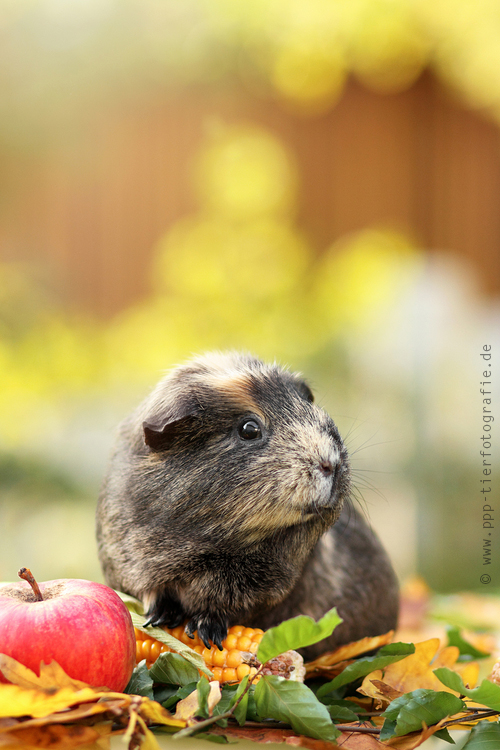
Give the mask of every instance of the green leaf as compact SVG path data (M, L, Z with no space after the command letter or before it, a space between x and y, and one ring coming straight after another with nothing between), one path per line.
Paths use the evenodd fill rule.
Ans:
M387 728L385 722L381 735L381 739L388 739L392 734L388 734L389 730L398 736L421 730L424 722L427 726L431 726L447 716L451 716L463 710L465 706L463 701L450 693L442 691L437 692L429 689L419 689L403 695L393 701L382 715L388 722ZM396 721L395 728L392 724Z
M396 727L396 720L391 720L386 718L382 727L380 731L379 740L382 742L389 739L395 735Z
M249 696L248 691L242 699L234 711L233 716L237 721L241 727L245 722L247 717L247 712ZM230 707L232 707L244 692L246 688L249 679L247 674L240 683L235 694L231 700Z
M149 671L152 680L157 683L175 684L183 686L187 685L192 682L199 680L199 674L195 666L190 663L182 656L178 654L169 652L165 652L158 657Z
M464 657L469 657L475 659L479 659L487 657L490 655L489 653L479 650L463 638L458 627L447 627L448 642L447 646L454 646L459 647L460 655Z
M328 706L327 709L333 721L337 723L351 722L355 721L359 721L358 714L346 707L333 704Z
M163 705L168 710L174 709L177 703L188 696L196 689L197 683L192 681L185 686L181 687L170 685L163 685L154 689L155 700ZM166 691L163 694L162 691Z
M255 685L252 685L248 693L248 701L247 714L246 721L260 721L260 717L258 713L255 698Z
M259 645L257 657L262 664L289 650L296 650L316 643L331 635L335 628L342 620L338 615L335 608L328 611L317 623L309 616L301 615L282 622L281 624L266 631Z
M232 704L236 692L240 685L233 685L223 684L221 687L221 699L215 706L213 712L214 716L223 714L227 712ZM220 726L227 727L228 719L222 719L216 723Z
M288 680L274 676L264 676L257 684L255 690L255 698L258 715L262 718L272 718L289 724L297 733L318 739L334 741L340 734L333 723L326 707L317 700L313 692L302 683Z
M466 688L460 675L445 667L441 667L433 671L440 681L449 688L461 694L466 696L474 701L497 711L500 711L500 686L490 682L486 679L482 681L481 685L473 689Z
M500 746L500 726L498 722L481 721L472 728L469 738L461 750L497 750Z
M317 692L318 699L322 699L331 692L372 672L379 669L383 669L389 665L402 659L415 652L415 646L412 644L400 643L394 643L381 647L376 655L360 659L347 666L344 670L331 681L320 687Z
M135 667L128 684L123 692L134 695L140 695L154 700L153 687L153 681L146 666L146 662L144 659Z
M451 736L448 730L449 729L444 728L440 730L436 732L435 732L433 736L451 744L456 744L454 739Z
M213 674L207 667L201 655L197 653L191 648L174 637L161 628L151 627L152 626L144 627L145 618L132 611L130 612L133 624L136 628L147 634L148 636L157 640L163 643L180 655L194 666L205 674L211 679ZM195 678L198 679L199 675Z
M206 676L202 676L197 684L198 708L197 714L195 715L204 719L209 718L208 703L208 699L210 692L210 685L208 680Z

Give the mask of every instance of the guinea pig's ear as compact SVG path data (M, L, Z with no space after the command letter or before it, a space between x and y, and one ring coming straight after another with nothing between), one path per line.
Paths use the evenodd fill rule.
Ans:
M161 421L154 424L146 421L142 424L144 435L144 442L154 451L159 451L167 449L171 444L176 435L185 427L187 422L199 414L200 408L198 404L190 403L186 403L178 406L171 414Z
M301 397L308 402L313 403L314 401L314 396L311 389L306 382L302 380L298 380L296 383L297 389Z

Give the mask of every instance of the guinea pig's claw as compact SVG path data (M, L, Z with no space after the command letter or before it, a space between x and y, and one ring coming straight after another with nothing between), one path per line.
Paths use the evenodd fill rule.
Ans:
M206 614L202 614L194 617L186 624L185 631L189 637L193 637L194 630L197 630L198 636L207 648L211 648L212 644L216 645L219 650L223 651L222 641L227 637L227 620Z
M146 614L146 619L143 626L163 627L174 628L181 624L185 620L185 615L179 603L165 594L160 596Z

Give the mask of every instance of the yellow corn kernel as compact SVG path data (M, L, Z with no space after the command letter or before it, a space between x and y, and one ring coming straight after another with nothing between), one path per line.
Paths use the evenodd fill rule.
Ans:
M241 651L237 649L233 649L228 652L226 662L226 666L231 668L235 668L241 664L243 660L241 655Z
M237 641L237 648L242 651L248 651L249 647L251 643L252 642L250 638L246 636L240 636Z
M212 662L213 666L219 667L223 667L226 665L226 661L228 653L227 649L223 648L222 652L217 649L216 648L212 656Z
M161 652L161 647L162 645L160 641L154 640L151 645L149 656L149 661L154 662L158 657Z
M235 633L230 633L223 644L228 650L231 650L237 647L238 635L234 634Z
M222 683L240 681L247 675L255 675L257 669L244 661L248 659L248 652L255 655L264 632L257 628L252 628L237 625L231 627L226 638L222 643L223 647L222 652L214 645L210 648L206 648L195 632L193 640L184 632L184 626L179 626L173 629L163 629L182 642L187 644L203 657L204 661L213 674L213 679ZM136 641L136 659L137 663L144 659L148 668L154 663L160 654L173 649L150 637L142 631L135 629Z
M238 680L236 669L235 669L227 667L223 669L222 674L221 682L233 682Z
M250 674L250 666L247 664L241 664L237 667L236 671L238 680L240 681L246 676Z

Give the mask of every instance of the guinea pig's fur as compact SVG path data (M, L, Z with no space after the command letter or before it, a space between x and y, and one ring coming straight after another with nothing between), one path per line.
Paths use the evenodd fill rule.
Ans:
M335 605L344 620L330 638L305 651L309 658L343 643L386 632L396 625L398 602L396 577L381 544L358 512L349 504L350 472L347 452L333 419L313 402L311 390L300 376L247 355L214 353L199 357L170 372L119 429L119 434L97 506L97 534L100 560L108 585L143 600L150 624L174 627L186 621L188 635L197 630L202 640L220 645L232 623L266 628L300 613L317 619Z

